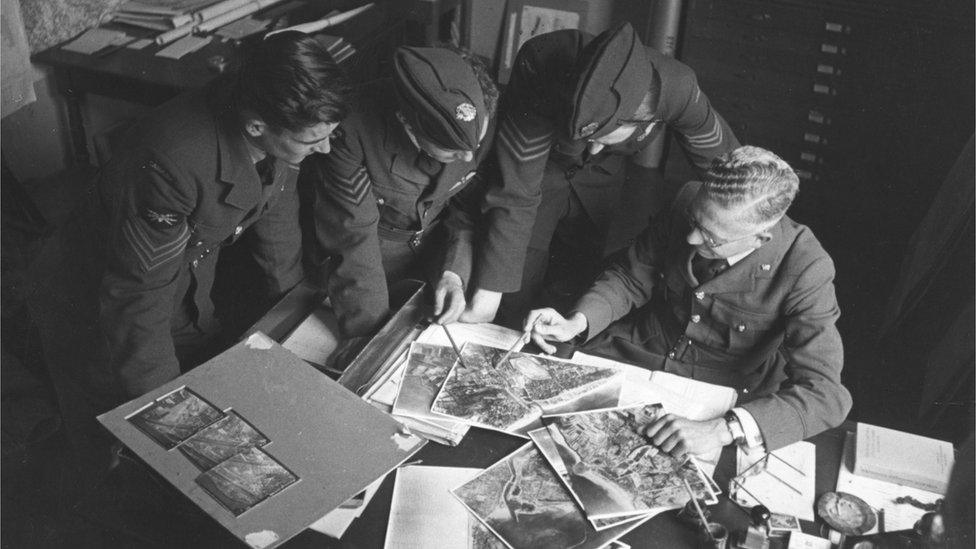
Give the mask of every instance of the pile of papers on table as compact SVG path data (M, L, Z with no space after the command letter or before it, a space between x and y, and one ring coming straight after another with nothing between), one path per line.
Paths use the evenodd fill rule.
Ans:
M532 440L482 472L468 472L465 480L450 486L429 479L450 473L446 468L409 468L409 481L398 478L386 547L421 547L423 523L409 507L420 501L437 501L454 511L437 516L460 516L453 535L464 539L456 546L552 547L604 547L661 511L682 507L689 499L686 482L698 499L716 504L718 489L693 458L680 460L658 450L643 435L644 428L666 412L662 399L679 405L683 414L719 416L734 403L734 390L717 391L720 410L686 404L694 386L669 384L671 375L658 372L665 383L649 383L652 373L600 359L570 361L518 352L505 353L520 338L518 333L494 327L489 339L477 327L450 328L461 349L459 357L439 326L427 330L410 347L398 365L367 399L375 404L387 403L394 416L455 433L454 444L471 425ZM440 536L448 525L438 518ZM449 489L456 501L443 500ZM422 472L417 469L437 469L442 473ZM413 494L403 501L402 491Z

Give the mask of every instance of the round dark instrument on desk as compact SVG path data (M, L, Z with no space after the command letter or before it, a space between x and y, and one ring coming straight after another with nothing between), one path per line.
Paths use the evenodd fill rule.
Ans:
M852 494L841 492L826 492L819 500L817 506L817 513L830 527L845 535L862 535L873 529L877 522L876 514L870 506L862 499Z

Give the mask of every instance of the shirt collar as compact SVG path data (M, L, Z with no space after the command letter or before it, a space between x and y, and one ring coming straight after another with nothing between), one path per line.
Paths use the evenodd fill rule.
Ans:
M755 248L750 248L750 249L730 257L726 258L726 260L730 266L732 266L744 259L754 251L755 251Z

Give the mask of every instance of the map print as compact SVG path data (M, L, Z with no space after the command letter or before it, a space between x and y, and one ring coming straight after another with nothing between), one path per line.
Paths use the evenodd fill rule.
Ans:
M578 413L551 417L546 432L536 431L532 434L543 453L580 503L590 519L627 516L683 506L690 499L681 479L687 480L696 496L711 503L718 501L693 460L681 461L657 450L641 433L643 428L663 413L661 405L655 404L611 410Z
M533 445L528 443L453 492L456 497L480 520L512 549L584 549L601 547L639 525L642 521L629 522L625 525L597 532L588 522L565 488Z

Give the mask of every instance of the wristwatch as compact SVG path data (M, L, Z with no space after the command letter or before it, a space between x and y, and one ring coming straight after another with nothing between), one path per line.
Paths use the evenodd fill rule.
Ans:
M727 427L732 437L732 443L739 445L745 444L746 440L746 436L743 428L736 414L731 409L723 416Z

